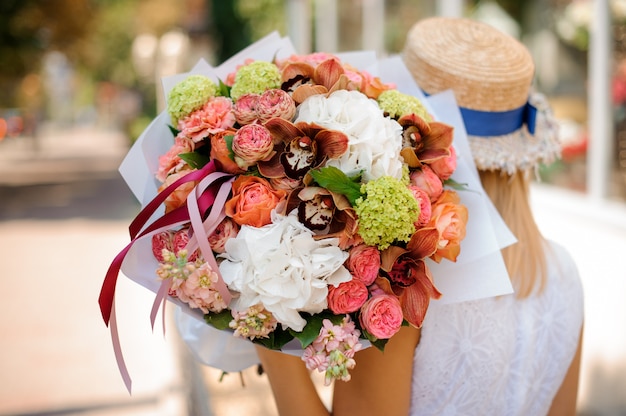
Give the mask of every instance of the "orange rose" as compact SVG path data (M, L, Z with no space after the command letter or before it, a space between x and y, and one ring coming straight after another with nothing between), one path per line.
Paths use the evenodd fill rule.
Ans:
M172 192L164 201L165 209L166 213L170 212L186 203L187 197L197 184L196 180L191 182L187 182L181 185ZM163 184L159 187L158 192L162 191L177 180L193 171L190 169L185 169L169 175Z
M271 212L278 204L286 199L287 192L283 190L276 190L272 188L268 181L262 178L254 176L239 176L233 183L233 196L225 205L225 214L230 217L239 225L248 225L256 227L260 227L271 223Z
M460 203L460 199L457 193L450 190L445 190L441 195L432 208L432 215L428 226L435 227L439 233L439 240L436 252L431 257L435 262L440 262L443 257L451 261L455 261L460 252L460 243L465 236L468 217L468 212L466 207Z

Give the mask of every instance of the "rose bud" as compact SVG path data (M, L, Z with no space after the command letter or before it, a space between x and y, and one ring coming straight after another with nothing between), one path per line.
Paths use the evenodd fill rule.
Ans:
M236 236L239 230L238 225L230 218L226 217L217 227L213 232L208 238L208 241L212 250L217 253L225 253L225 245L226 241L232 237Z
M272 118L279 117L290 121L294 116L296 111L296 106L294 101L288 93L279 89L272 89L264 92L259 99L257 109L257 113L260 121L264 122Z
M436 160L431 163L430 162L430 166L435 173L444 181L448 179L454 172L456 168L457 164L456 150L451 145L450 149L450 156L444 157Z
M421 169L411 173L410 178L410 183L424 190L429 196L431 202L436 200L441 194L443 190L443 185L442 181L430 167L426 165L422 165Z
M235 161L242 169L246 169L260 160L268 160L274 153L274 145L270 130L259 124L248 124L239 129L233 138L232 149L235 155Z
M257 109L260 96L259 94L249 93L241 96L235 103L234 112L236 120L240 125L244 125L251 124L258 120Z
M427 192L417 186L413 185L409 185L408 187L417 201L420 207L420 211L419 216L416 222L414 223L416 227L423 227L430 221L432 208L430 198Z

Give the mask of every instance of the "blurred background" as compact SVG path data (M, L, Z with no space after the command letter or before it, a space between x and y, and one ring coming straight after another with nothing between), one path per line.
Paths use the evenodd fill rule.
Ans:
M626 415L626 267L624 256L626 245L626 0L433 1L417 0L1 0L0 5L0 256L4 291L0 297L0 415L276 415L267 383L254 369L222 377L219 371L197 365L178 338L168 309L166 337L158 324L153 333L148 318L153 295L121 276L117 299L122 345L133 381L133 396L129 396L118 373L109 334L100 317L97 302L100 285L111 260L128 242L127 227L139 208L116 169L137 136L163 108L160 77L187 71L201 58L214 66L273 30L290 37L299 52L370 49L382 56L401 53L408 29L420 19L434 15L467 16L493 25L526 43L537 64L535 88L547 95L561 124L563 159L543 168L533 190L533 205L544 235L565 245L575 256L585 286L586 320L578 415Z

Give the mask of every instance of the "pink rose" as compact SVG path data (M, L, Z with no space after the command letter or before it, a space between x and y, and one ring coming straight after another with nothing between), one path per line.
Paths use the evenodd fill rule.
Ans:
M349 257L347 261L347 267L352 274L355 280L359 280L367 286L371 285L378 276L381 262L380 258L380 254L377 248L373 246L369 246L365 244L360 244L352 248L349 253Z
M155 258L160 262L164 262L163 254L163 250L172 251L172 243L173 233L169 231L164 231L153 235L151 240L152 242L152 251Z
M290 121L294 117L296 110L296 106L294 101L288 93L280 89L272 89L264 92L258 100L257 113L260 121L263 122L275 117L282 118Z
M233 111L233 103L228 97L212 97L204 106L179 121L178 128L184 136L188 137L196 143L211 135L230 128L235 124L235 115Z
M239 97L235 104L234 111L235 117L238 123L243 126L244 125L251 124L258 120L257 110L260 94L250 93L249 94L245 94Z
M443 190L443 185L442 181L430 167L426 165L422 165L421 169L411 173L410 178L411 183L427 192L431 201L435 201L441 194Z
M362 327L375 337L379 339L388 339L398 332L403 322L403 314L401 305L399 300L394 296L386 294L382 294L370 298L361 308L361 312L359 318Z
M336 287L330 284L328 288L329 289L327 299L329 309L336 314L345 314L357 311L364 304L367 299L369 294L366 285L360 280L353 279L349 281L341 283Z
M226 217L217 227L213 232L208 238L208 241L210 245L212 250L217 253L224 253L225 249L225 244L228 239L234 237L238 234L239 228L237 224L230 218Z
M167 153L159 157L159 164L156 177L160 182L165 182L167 176L180 170L187 165L179 156L180 154L193 152L194 148L193 142L189 139L179 134L175 139L174 143Z
M182 250L186 249L187 245L189 242L189 228L183 228L174 233L172 241L172 250L176 255ZM191 262L195 261L198 255L197 250L192 253L188 253L188 261Z
M430 166L435 173L444 181L448 179L453 174L456 169L457 165L457 160L456 151L452 145L450 148L451 155L449 156L438 159L429 164Z
M255 227L260 227L271 223L271 211L275 209L277 205L286 199L287 192L283 190L274 190L266 179L254 176L248 176L240 175L233 183L233 197L225 203L225 214L230 217L239 225L249 225Z
M246 169L250 166L261 160L268 160L274 153L274 145L270 130L259 124L249 124L240 128L234 136L232 143L232 149L235 155L235 161L242 169Z
M420 213L416 222L414 223L417 228L422 227L426 225L430 220L431 216L431 202L428 193L419 187L414 185L409 185L409 189L417 201L420 207Z

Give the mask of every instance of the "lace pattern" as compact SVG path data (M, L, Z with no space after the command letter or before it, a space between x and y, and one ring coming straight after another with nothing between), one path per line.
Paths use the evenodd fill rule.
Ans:
M583 297L581 284L574 261L562 247L551 242L549 258L549 276L544 292L518 302L512 295L448 305L432 303L422 327L422 336L415 355L412 394L411 415L539 415L546 414L576 351L583 319Z

